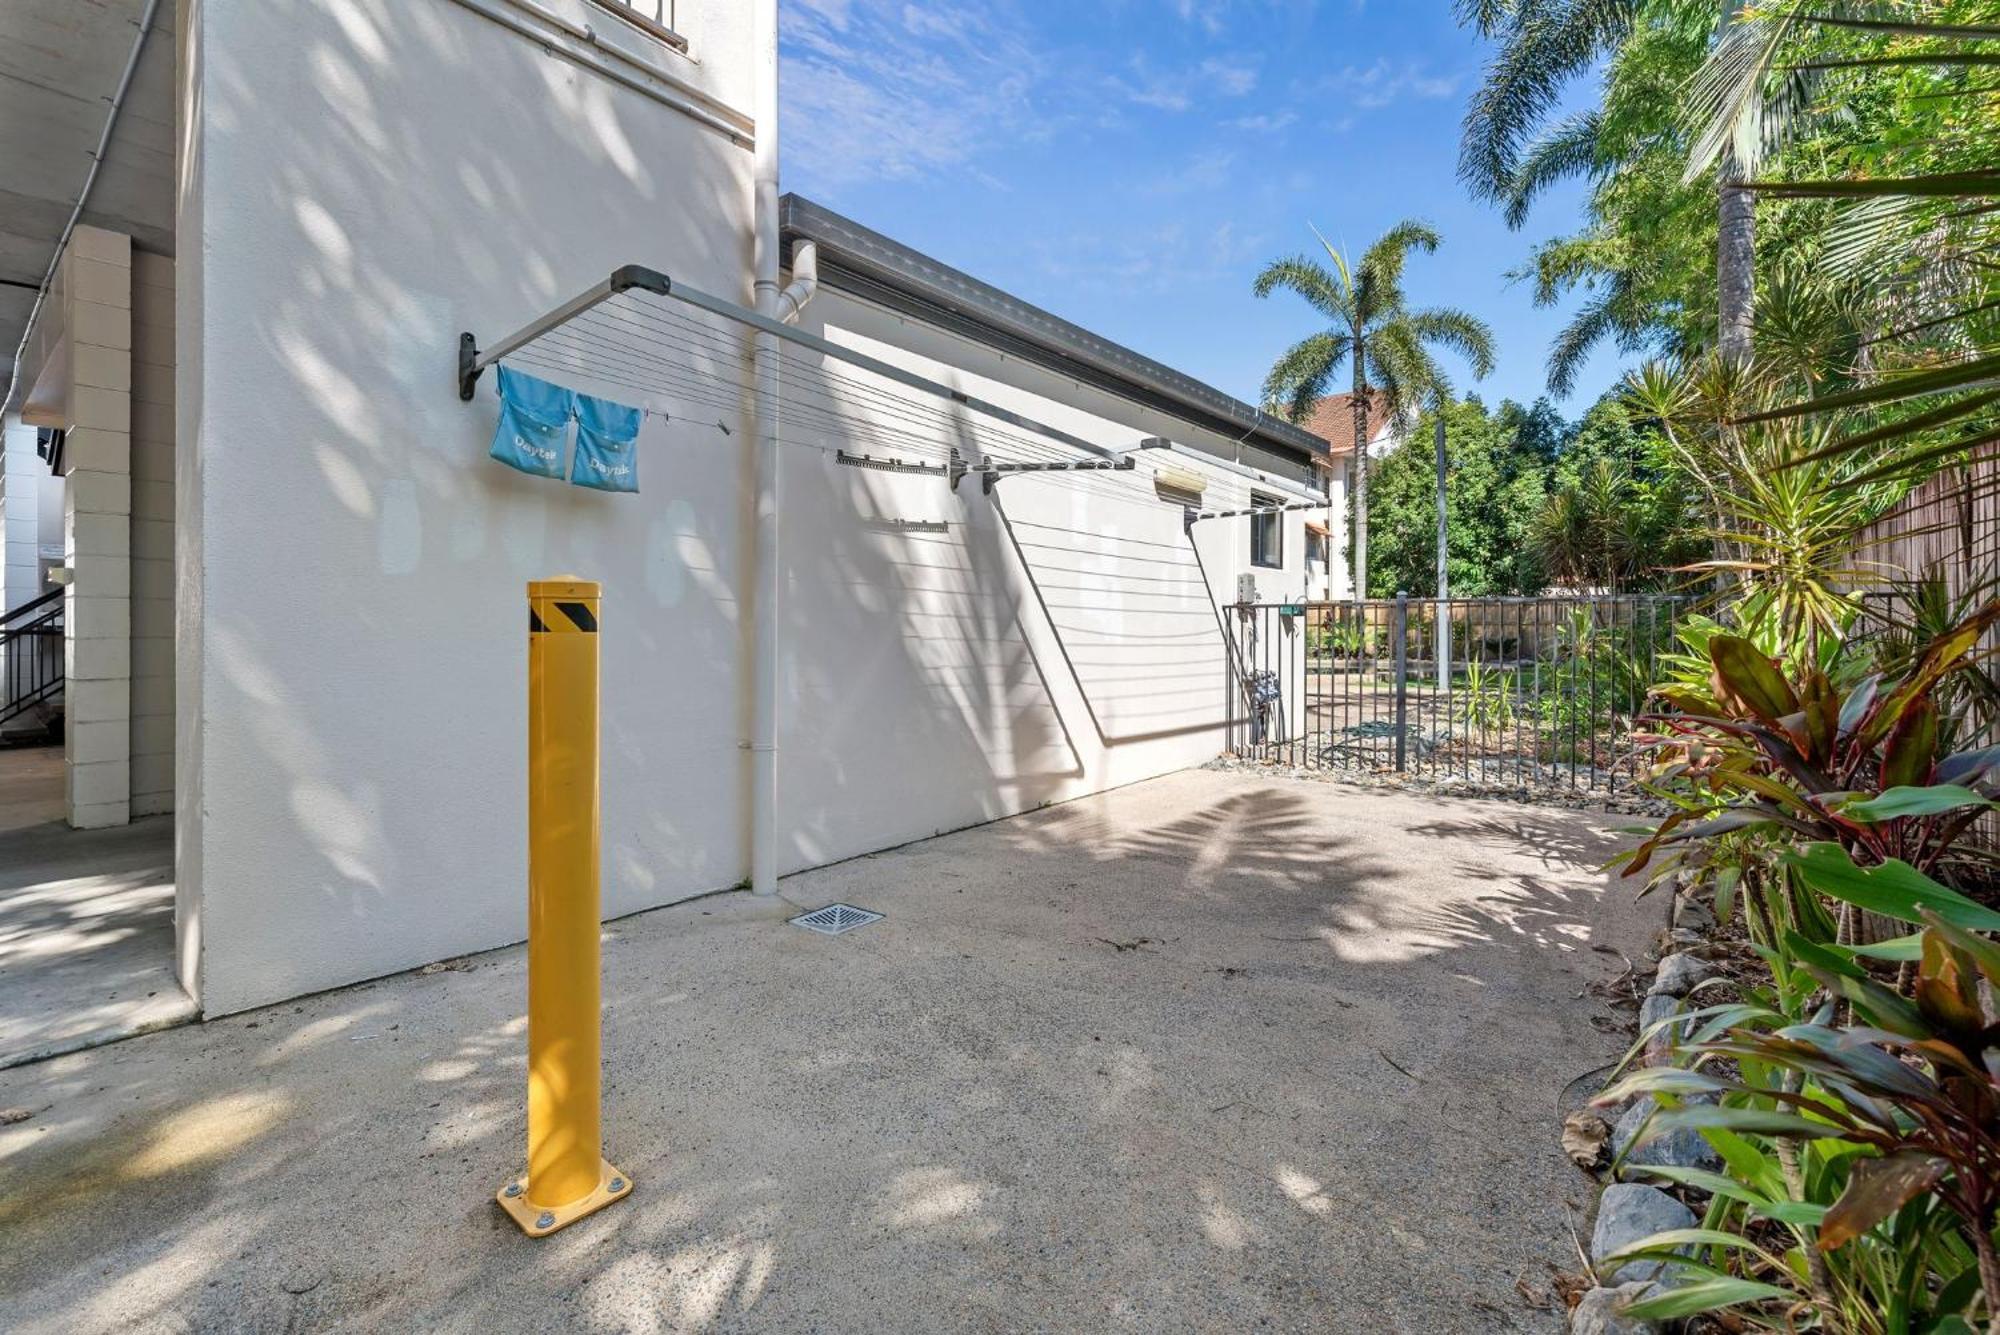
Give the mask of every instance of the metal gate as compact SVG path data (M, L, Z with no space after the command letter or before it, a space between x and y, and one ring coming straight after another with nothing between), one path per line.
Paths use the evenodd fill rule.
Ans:
M1235 604L1223 610L1249 717L1234 745L1237 756L1303 768L1406 773L1512 787L1615 790L1635 777L1632 729L1688 600L1663 594L1555 598L1506 597Z

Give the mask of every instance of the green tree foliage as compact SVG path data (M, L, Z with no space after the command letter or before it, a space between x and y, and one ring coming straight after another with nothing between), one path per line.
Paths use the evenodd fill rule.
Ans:
M1448 575L1455 595L1507 594L1537 591L1543 579L1529 542L1531 525L1545 498L1551 460L1540 451L1533 426L1547 427L1546 417L1507 402L1495 413L1473 396L1446 407L1447 455ZM1377 528L1369 592L1373 598L1435 593L1435 509L1434 410L1425 412L1403 442L1378 463L1370 490Z
M1695 516L1698 497L1660 429L1637 427L1621 404L1606 399L1589 411L1553 469L1549 495L1531 527L1531 541L1552 586L1622 592L1668 588L1685 582L1684 570L1709 555L1709 545Z
M1665 588L1681 578L1672 568L1705 555L1683 473L1657 429L1634 425L1618 400L1608 396L1571 425L1545 400L1525 408L1508 400L1492 410L1474 396L1446 407L1448 552L1447 572L1454 595L1538 594L1555 584L1627 590ZM1369 592L1371 597L1435 594L1435 411L1425 411L1402 444L1377 464L1371 489L1378 529ZM1569 547L1552 546L1547 529L1551 508L1567 504L1582 516Z

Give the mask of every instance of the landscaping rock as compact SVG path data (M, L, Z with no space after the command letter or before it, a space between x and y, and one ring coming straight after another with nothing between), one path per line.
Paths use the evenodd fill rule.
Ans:
M1705 944L1706 939L1701 933L1685 927L1676 927L1668 930L1666 940L1672 949L1691 950L1697 949Z
M1648 1064L1658 1064L1670 1054L1677 1043L1686 1037L1692 1022L1684 1020L1677 1023L1665 1025L1647 1039L1645 1053ZM1657 991L1648 995L1642 1005L1639 1018L1639 1030L1643 1035L1656 1024L1677 1014L1681 1008L1680 999Z
M1657 1287L1649 1282L1633 1282L1610 1288L1601 1287L1590 1290L1572 1311L1570 1329L1573 1335L1654 1335L1662 1328L1653 1322L1624 1317L1622 1309Z
M1642 1145L1628 1157L1622 1158L1658 1106L1652 1095L1642 1095L1622 1114L1612 1132L1611 1149L1621 1177L1643 1177L1645 1167L1680 1167L1719 1171L1723 1162L1712 1146L1692 1128L1679 1129Z
M1661 1275L1666 1263L1650 1260L1628 1262L1609 1274L1603 1268L1604 1259L1654 1233L1694 1227L1697 1220L1684 1204L1654 1187L1620 1182L1604 1189L1589 1251L1601 1283L1618 1284L1637 1281L1673 1278Z
M1680 894L1676 899L1673 910L1672 921L1674 927L1704 933L1712 929L1716 922L1713 910L1706 901L1689 894Z
M1715 976L1716 970L1707 962L1689 953L1681 952L1665 956L1661 961L1650 992L1678 998L1685 998L1695 986Z

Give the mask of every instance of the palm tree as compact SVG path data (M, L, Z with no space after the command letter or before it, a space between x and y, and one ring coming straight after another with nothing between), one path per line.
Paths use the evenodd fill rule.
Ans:
M1643 0L1456 0L1457 16L1500 46L1466 112L1459 175L1474 194L1503 204L1509 227L1519 230L1535 197L1557 181L1576 175L1599 179L1616 169L1599 151L1600 113L1585 109L1550 124L1569 82L1595 69L1629 37L1641 15ZM1740 136L1719 146L1713 158L1718 190L1717 290L1718 346L1725 356L1744 361L1750 354L1754 291L1755 195L1742 185L1747 166L1737 158ZM1611 274L1607 283L1559 338L1551 363L1551 385L1565 390L1588 348L1604 335L1616 333L1628 349L1641 341L1651 313L1633 307L1628 284ZM1718 49L1743 48L1746 0L1719 0Z
M1455 351L1471 363L1475 378L1483 378L1494 366L1493 335L1487 324L1468 313L1448 308L1409 311L1401 281L1411 251L1435 252L1441 238L1428 224L1408 219L1390 228L1353 263L1314 229L1332 268L1305 253L1272 262L1256 278L1253 290L1260 299L1281 288L1301 297L1332 325L1294 345L1275 362L1264 383L1265 403L1297 423L1328 391L1343 362L1350 368L1355 433L1353 562L1355 602L1366 599L1368 525L1367 452L1371 395L1380 398L1390 418L1407 418L1422 401L1445 398L1449 382L1430 354L1431 344Z

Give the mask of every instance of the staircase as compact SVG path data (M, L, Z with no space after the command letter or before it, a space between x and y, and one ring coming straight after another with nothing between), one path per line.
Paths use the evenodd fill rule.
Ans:
M45 741L58 733L64 684L64 590L58 587L0 615L0 742Z

